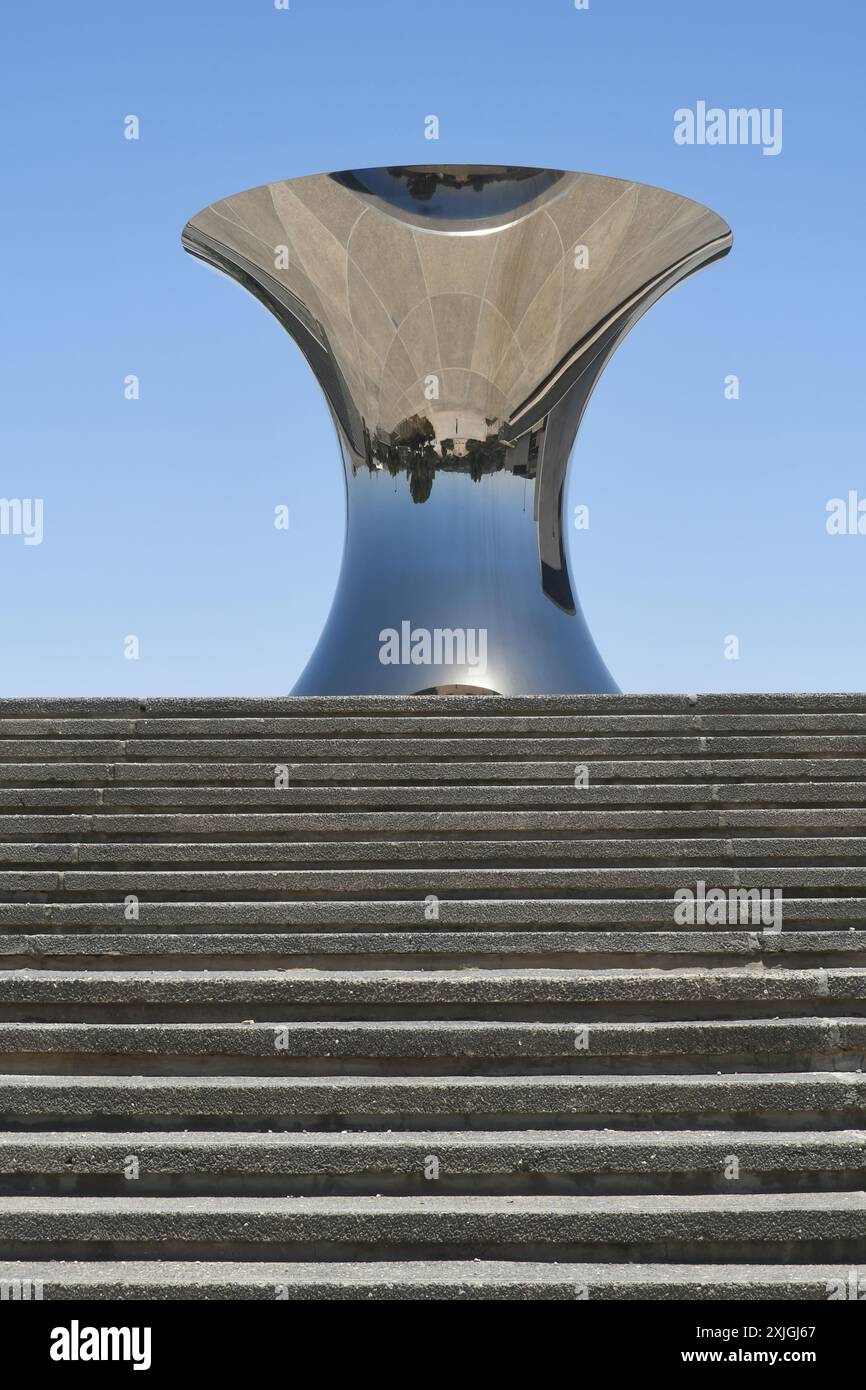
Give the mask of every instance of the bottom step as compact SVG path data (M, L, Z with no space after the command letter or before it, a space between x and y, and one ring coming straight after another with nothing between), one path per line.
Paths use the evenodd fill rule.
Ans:
M54 1262L0 1263L0 1293L4 1299L197 1300L536 1300L816 1300L866 1299L866 1266L814 1265L690 1265L568 1264L479 1261L356 1263L320 1263Z

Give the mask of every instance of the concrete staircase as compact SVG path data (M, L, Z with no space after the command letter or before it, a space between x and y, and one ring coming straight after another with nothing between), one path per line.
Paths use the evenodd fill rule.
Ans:
M866 696L54 700L0 700L0 1281L43 1281L44 1297L601 1299L824 1298L866 1276ZM698 883L783 890L784 931L747 924L676 926L673 893Z

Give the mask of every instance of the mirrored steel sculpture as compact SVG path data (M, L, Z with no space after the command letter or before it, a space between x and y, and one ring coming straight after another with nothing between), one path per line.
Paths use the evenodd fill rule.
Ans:
M403 166L318 175L264 185L216 202L191 219L182 233L185 249L235 278L266 305L300 346L325 392L342 447L347 487L347 533L337 592L322 636L295 689L295 694L412 693L466 689L513 694L616 691L581 613L567 557L566 474L574 439L589 396L607 360L637 319L674 284L730 250L732 233L720 216L688 199L653 187L567 171L503 166Z

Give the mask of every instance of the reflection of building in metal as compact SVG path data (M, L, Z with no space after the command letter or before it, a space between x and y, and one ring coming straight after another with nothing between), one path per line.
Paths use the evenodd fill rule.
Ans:
M583 411L602 368L632 325L669 287L730 250L731 231L716 213L670 192L598 176L501 166L451 166L361 170L266 185L215 203L190 220L182 234L186 249L230 274L265 303L298 343L320 381L336 423L346 465L348 524L342 572L325 631L296 689L298 693L410 692L468 684L512 694L616 689L584 623L569 574L563 511L568 460ZM380 633L407 621L422 630L485 630L489 660L483 678L469 667L424 668L380 663Z

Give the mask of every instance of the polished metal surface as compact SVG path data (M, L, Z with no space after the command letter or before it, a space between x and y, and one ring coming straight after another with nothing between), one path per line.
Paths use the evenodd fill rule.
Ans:
M513 693L608 692L617 689L587 629L569 571L564 504L567 465L583 411L603 367L632 325L667 289L731 249L731 230L715 212L671 192L604 177L563 171L497 166L405 166L317 175L262 186L221 200L193 217L182 232L185 249L235 278L268 307L299 345L322 386L337 427L347 484L347 541L334 604L319 642L293 693L299 694L408 693L459 688Z

